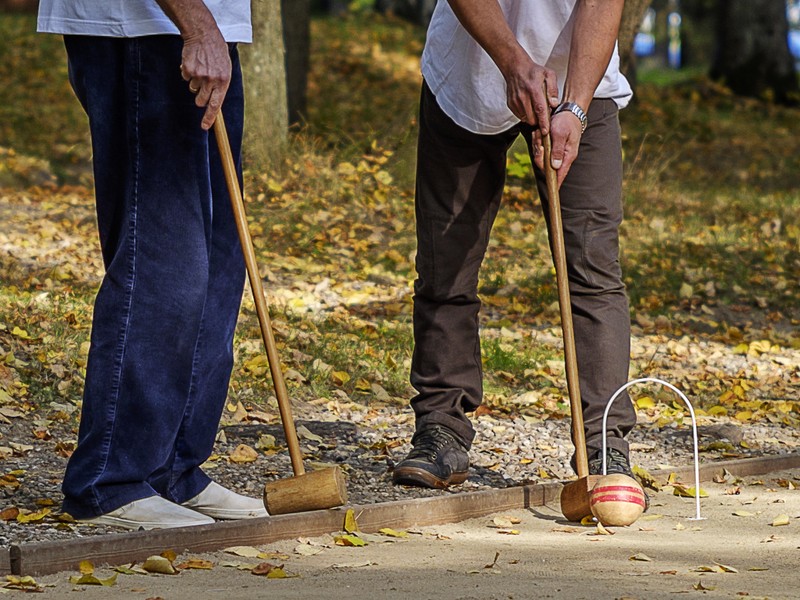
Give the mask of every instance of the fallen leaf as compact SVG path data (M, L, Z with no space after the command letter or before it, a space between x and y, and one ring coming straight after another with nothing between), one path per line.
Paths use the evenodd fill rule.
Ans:
M355 535L340 535L334 537L334 541L336 545L343 546L361 547L367 544L364 540Z
M213 562L207 560L196 558L192 559L189 559L179 564L175 568L179 570L188 570L192 569L201 570L212 570L214 566Z
M91 574L86 574L79 576L73 576L69 577L69 582L75 585L97 585L105 587L110 587L116 585L117 575L119 574L115 573L106 579L101 579Z
M785 514L781 514L772 521L771 526L775 527L780 526L788 526L790 523L790 519L789 515Z
M298 575L290 575L284 570L283 565L276 566L266 562L257 565L250 570L253 575L264 576L269 579L280 579L294 577L298 577Z
M701 582L699 582L691 587L696 590L699 591L712 591L716 589L716 586L713 586L705 585Z
M637 553L629 558L629 560L633 561L637 561L652 562L653 559L643 553Z
M333 568L338 569L342 569L361 568L371 566L377 563L370 561L361 561L363 562L343 563L335 563L330 566Z
M294 548L294 552L302 556L312 556L320 553L324 551L324 548L317 546L312 546L308 544L300 544Z
M222 551L238 556L250 558L254 558L258 557L261 552L260 550L254 547L248 546L235 546L226 548Z
M728 573L738 573L739 571L735 568L731 566L726 565L719 563L715 563L719 568L722 571Z
M247 463L257 461L259 454L255 449L245 444L241 444L229 453L229 461L236 463Z
M348 533L354 533L359 531L359 529L355 515L354 510L352 509L347 509L344 520L343 530Z
M408 537L408 533L404 531L397 531L393 529L389 528L382 528L378 532L386 536L396 538L404 538Z
M170 575L178 573L169 559L162 556L158 556L154 555L147 558L143 563L142 568L149 573L166 574Z
M490 569L494 568L500 555L500 551L496 551L494 558L494 559L491 564L484 565L484 569Z

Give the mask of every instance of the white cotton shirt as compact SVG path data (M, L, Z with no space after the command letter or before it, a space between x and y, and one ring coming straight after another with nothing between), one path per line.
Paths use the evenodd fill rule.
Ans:
M111 37L137 37L164 34L179 34L178 29L154 0L40 0L37 29L40 32ZM250 10L250 0L203 0L212 13L226 42L252 42L252 32Z
M439 0L432 17L422 58L422 74L443 111L461 127L478 134L496 134L507 130L520 122L507 107L506 86L502 74L491 58L462 26L446 0ZM556 71L561 95L566 78L574 21L573 16L578 0L498 0L509 26L521 45L536 63ZM613 99L621 109L626 106L632 96L631 86L619 70L619 56L616 47L608 68L593 97Z

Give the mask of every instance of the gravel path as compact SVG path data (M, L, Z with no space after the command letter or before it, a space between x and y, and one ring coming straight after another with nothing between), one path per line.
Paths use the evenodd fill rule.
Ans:
M477 435L471 454L473 468L469 481L448 491L424 490L391 485L391 468L410 448L409 441L413 431L413 416L408 409L395 406L357 407L351 405L344 413L325 407L301 407L295 414L308 469L329 464L340 464L346 472L350 504L364 504L513 485L570 477L569 460L571 450L567 420L543 420L484 415L475 419ZM52 439L37 441L1 462L4 474L0 488L0 509L6 521L0 533L0 546L64 539L108 533L109 528L61 522L59 508L61 497L59 487L66 459L59 454L57 443L70 433L54 431ZM207 470L218 482L244 494L260 497L265 480L290 476L291 468L280 424L249 423L223 427ZM800 443L798 432L783 425L767 423L742 426L719 422L700 426L702 448L720 448L702 452L701 461L793 452ZM633 463L648 469L692 464L692 447L690 429L642 423L630 435ZM240 444L255 448L272 439L278 451L261 451L253 462L237 463L229 458ZM16 418L5 432L3 441L30 439L30 423ZM15 508L36 513L48 508L51 512L41 520L25 523L9 518Z

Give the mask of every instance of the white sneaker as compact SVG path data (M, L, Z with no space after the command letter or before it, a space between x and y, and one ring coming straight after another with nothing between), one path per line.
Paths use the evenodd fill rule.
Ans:
M214 519L169 501L159 496L153 496L134 501L108 513L89 519L81 520L82 522L95 524L116 526L134 530L143 529L147 530L211 524L214 523Z
M216 519L223 519L234 520L269 516L262 500L248 497L238 494L212 481L201 493L182 504L182 506Z

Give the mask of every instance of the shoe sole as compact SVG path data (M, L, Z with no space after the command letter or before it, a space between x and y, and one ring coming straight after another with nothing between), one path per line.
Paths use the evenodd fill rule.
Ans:
M269 515L265 509L255 510L216 509L207 509L200 507L186 507L214 519L225 520L240 520L254 518L268 517Z
M448 478L444 479L437 477L424 469L413 467L396 468L393 474L393 481L395 484L436 489L443 489L453 485L457 485L463 483L468 477L468 472L458 472L451 474Z
M214 520L210 516L208 520L164 521L141 521L104 515L99 517L88 519L81 519L79 522L90 524L118 527L134 531L143 530L164 529L214 524Z

